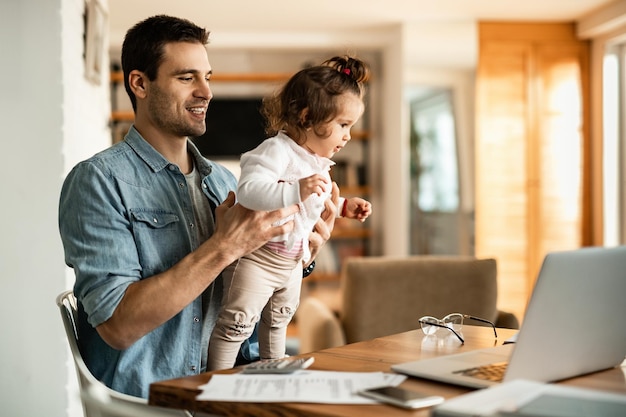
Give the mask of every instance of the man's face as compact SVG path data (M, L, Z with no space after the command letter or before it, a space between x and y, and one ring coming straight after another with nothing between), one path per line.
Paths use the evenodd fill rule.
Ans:
M212 93L209 87L209 81L211 70L205 47L199 43L177 42L164 45L164 58L158 70L156 79L148 83L146 102L149 117L154 126L166 135L179 137L196 136L202 135L206 131L205 118L208 104L212 97Z

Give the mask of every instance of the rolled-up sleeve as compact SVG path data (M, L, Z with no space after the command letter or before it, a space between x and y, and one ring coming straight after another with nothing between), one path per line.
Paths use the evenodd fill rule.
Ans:
M76 280L74 291L87 314L89 323L95 327L109 319L131 283L141 279L141 267L129 220L121 203L120 195L115 189L115 181L96 162L83 162L75 167L66 180L60 197L59 226L65 252L65 262L75 270Z

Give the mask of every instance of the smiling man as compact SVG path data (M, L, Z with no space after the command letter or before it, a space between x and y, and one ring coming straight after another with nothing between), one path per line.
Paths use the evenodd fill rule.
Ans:
M150 382L200 373L206 368L208 342L222 299L222 270L237 259L261 246L274 237L290 231L294 224L273 225L276 221L298 211L296 206L270 212L251 211L235 203L236 179L224 167L203 157L188 138L205 132L205 114L212 96L209 84L211 70L206 49L208 32L189 21L167 16L154 16L139 23L128 31L122 49L122 64L126 88L135 112L135 121L123 141L78 164L67 177L61 192L59 211L59 224L67 264L75 270L74 292L79 302L78 334L81 351L90 370L99 379L115 390L140 397L147 397ZM329 238L334 222L336 206L329 199L325 215L309 238L316 251Z

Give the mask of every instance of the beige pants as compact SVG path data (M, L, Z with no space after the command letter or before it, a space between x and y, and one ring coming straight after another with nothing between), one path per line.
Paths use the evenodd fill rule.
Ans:
M208 370L224 369L233 367L241 344L252 334L255 324L260 320L258 332L260 355L263 360L285 357L286 330L299 304L302 276L301 259L286 258L263 247L229 266L223 273L224 283L223 305L209 342L208 363Z

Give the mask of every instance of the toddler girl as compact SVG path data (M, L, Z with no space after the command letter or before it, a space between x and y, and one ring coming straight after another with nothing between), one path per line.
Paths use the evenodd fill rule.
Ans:
M234 365L241 343L251 335L255 325L260 320L258 332L261 360L285 357L286 329L299 303L303 265L310 263L308 236L324 207L324 201L330 197L332 186L329 170L334 163L330 159L351 140L350 130L364 112L364 85L370 73L364 62L352 57L334 57L319 65L301 70L292 77L277 95L264 101L263 111L268 121L268 132L274 135L241 157L241 173L237 194L239 203L250 209L268 211L295 204L301 209L293 217L295 229L289 234L275 239L229 266L224 272L224 291L223 306L210 339L208 361L209 370L230 368ZM371 214L371 203L361 198L339 199L338 215L363 221Z

